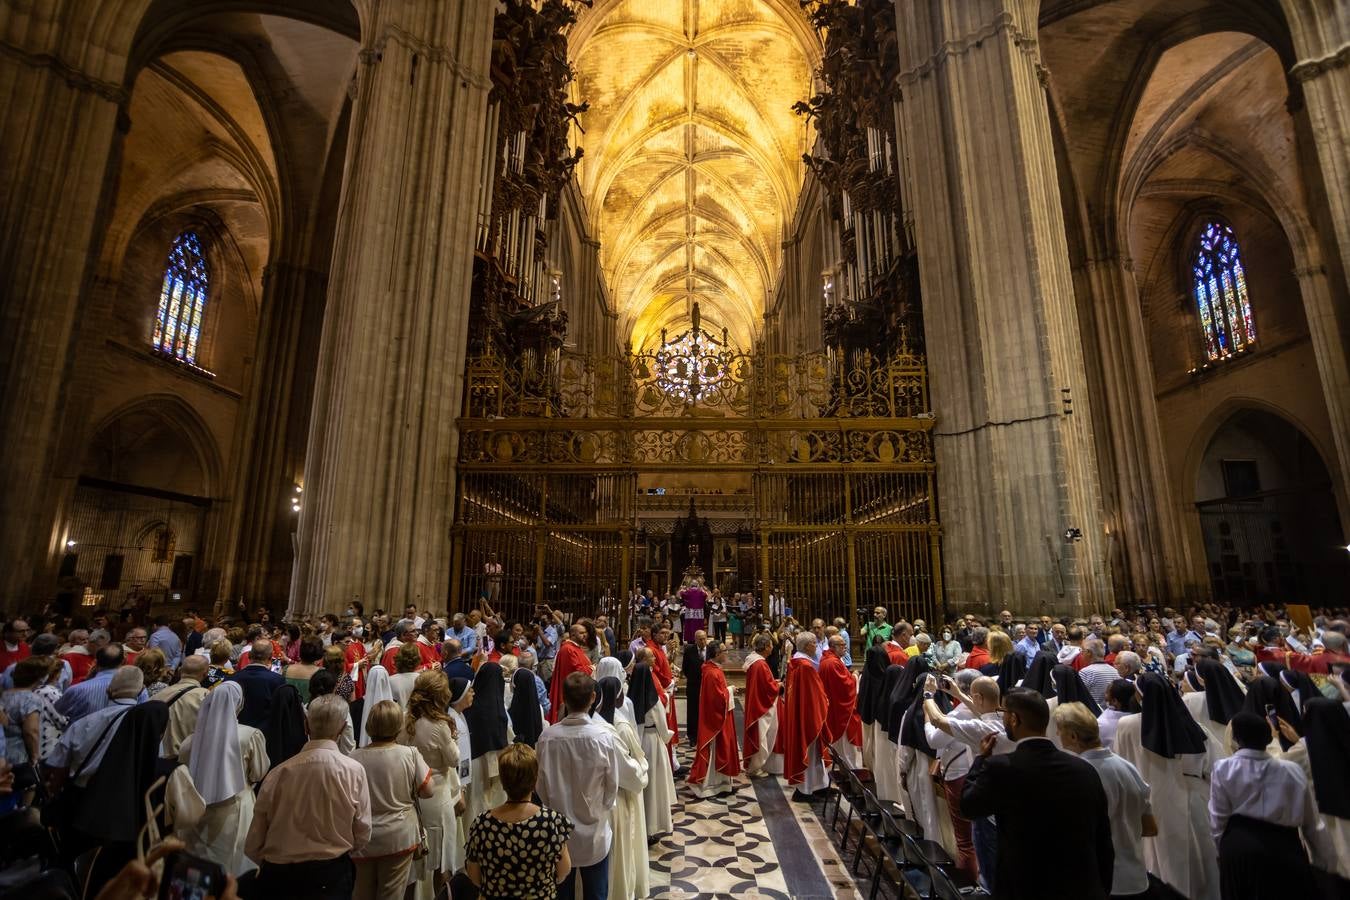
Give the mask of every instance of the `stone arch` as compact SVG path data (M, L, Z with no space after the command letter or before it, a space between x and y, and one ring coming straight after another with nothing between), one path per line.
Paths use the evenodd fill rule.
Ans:
M176 395L162 393L142 396L123 404L105 415L87 431L81 445L85 453L85 462L82 468L87 470L91 467L90 451L97 446L99 440L121 424L134 422L139 429L159 427L182 439L200 473L200 498L219 497L224 489L226 475L219 445L206 422L192 406ZM192 495L193 491L177 491ZM149 488L157 485L142 485Z
M1178 485L1192 535L1198 540L1212 595L1230 601L1260 599L1247 593L1255 584L1261 590L1274 592L1281 579L1294 579L1299 571L1315 572L1317 577L1283 581L1285 592L1316 591L1326 583L1337 593L1350 576L1350 562L1345 553L1347 510L1331 461L1336 458L1315 430L1295 412L1266 398L1233 396L1214 408L1195 430ZM1229 482L1228 465L1258 478L1250 493ZM1244 456L1223 461L1225 469L1215 469L1213 454L1225 452L1227 448ZM1332 595L1330 591L1319 598L1315 593L1304 601L1315 603ZM1233 595L1234 581L1242 592Z

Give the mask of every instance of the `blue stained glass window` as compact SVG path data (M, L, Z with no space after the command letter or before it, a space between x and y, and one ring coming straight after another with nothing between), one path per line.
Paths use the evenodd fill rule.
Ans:
M1211 220L1201 229L1192 261L1193 275L1193 291L1203 334L1208 361L1223 360L1255 344L1256 338L1243 264L1237 240L1231 227L1222 221Z
M203 315L209 287L209 276L207 264L198 235L192 231L184 231L175 238L170 249L159 300L152 345L156 350L194 365L200 341Z

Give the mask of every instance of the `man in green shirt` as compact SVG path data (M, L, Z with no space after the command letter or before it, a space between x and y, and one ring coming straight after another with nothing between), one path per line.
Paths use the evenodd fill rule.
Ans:
M864 650L873 646L876 641L884 642L890 639L892 632L892 625L886 621L886 609L882 606L874 607L872 620L864 624L862 630L864 642Z

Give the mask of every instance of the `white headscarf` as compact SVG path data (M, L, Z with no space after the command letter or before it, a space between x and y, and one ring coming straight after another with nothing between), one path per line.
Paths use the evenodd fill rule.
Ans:
M384 700L395 700L388 672L382 665L376 665L370 669L367 679L358 740L358 747L365 747L371 742L366 730L367 717L374 705Z
M616 707L616 713L621 715L637 728L633 703L627 696L627 675L622 664L616 657L606 656L599 660L594 678L597 682L606 677L613 677L618 679L623 688L623 699L621 704Z
M210 692L202 702L194 732L192 750L188 767L194 785L204 804L212 805L232 798L246 788L238 732L238 714L243 704L243 691L235 681L224 681Z

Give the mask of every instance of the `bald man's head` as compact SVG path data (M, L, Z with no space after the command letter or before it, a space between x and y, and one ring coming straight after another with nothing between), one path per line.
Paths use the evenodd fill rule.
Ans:
M208 658L194 654L184 659L180 671L180 678L189 679L199 682L206 676L209 665Z
M1001 697L997 679L987 676L982 676L975 679L971 684L970 695L974 703L974 712L980 715L996 711L999 707Z

